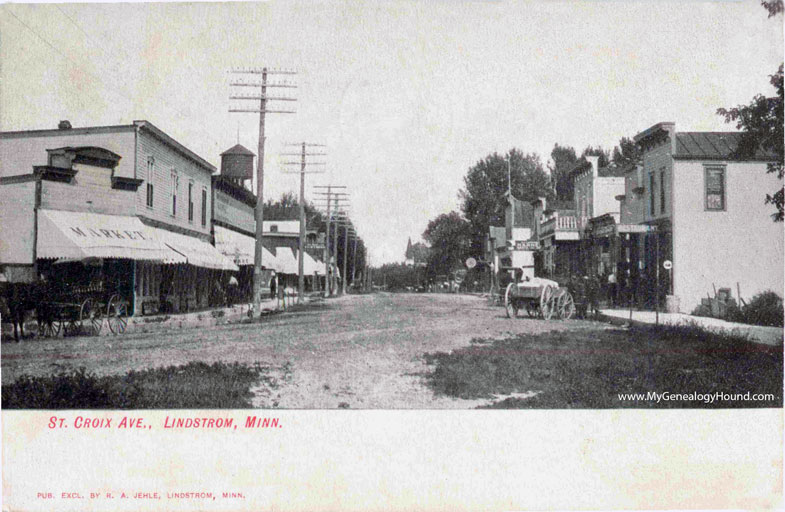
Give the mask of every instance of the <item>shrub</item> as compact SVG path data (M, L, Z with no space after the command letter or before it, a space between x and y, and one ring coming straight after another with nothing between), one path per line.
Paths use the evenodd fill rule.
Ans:
M783 299L776 293L770 290L756 294L741 310L741 315L745 323L770 326L783 326L783 318L785 314L783 307Z

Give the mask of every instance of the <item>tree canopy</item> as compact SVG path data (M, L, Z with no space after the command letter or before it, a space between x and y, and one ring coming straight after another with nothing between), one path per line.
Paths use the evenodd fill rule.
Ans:
M532 201L540 197L552 199L554 195L549 176L545 171L539 155L534 153L526 154L514 148L504 156L494 153L489 155L469 169L464 179L464 188L459 193L462 203L462 211L471 228L471 253L475 256L482 256L484 247L484 241L490 225L504 225L504 212L507 203L505 197L508 187L508 158L510 163L511 190L515 198L525 201Z
M471 243L471 225L457 212L453 211L448 214L442 214L430 221L423 235L423 239L430 245L426 271L431 276L449 273L463 266L463 262L470 255Z
M767 172L776 174L781 181L783 177L783 133L783 65L781 64L777 72L770 76L770 82L775 90L775 95L769 97L759 94L754 97L749 104L737 106L729 109L721 108L717 110L718 114L724 117L726 122L736 124L736 128L743 131L735 156L740 158L751 157L757 150L762 149L773 154L777 160L768 165ZM771 215L775 221L783 222L784 214L785 191L781 184L779 189L765 196L765 203L774 205L776 211ZM769 18L783 11L783 1L761 2L769 12Z
M569 172L578 160L575 149L569 146L562 146L556 143L550 154L552 163L549 166L550 175L555 189L556 198L560 200L571 200L573 197L573 183L569 176Z

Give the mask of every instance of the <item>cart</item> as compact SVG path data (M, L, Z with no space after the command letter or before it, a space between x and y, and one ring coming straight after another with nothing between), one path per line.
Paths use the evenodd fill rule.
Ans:
M573 317L576 309L574 300L568 289L560 286L557 282L540 278L533 278L521 281L509 283L505 289L504 298L504 305L508 318L518 317L518 312L525 309L529 317L539 317L549 321L555 315L561 319L569 319Z
M125 333L128 321L129 304L119 292L118 288L106 288L103 274L91 277L85 284L72 285L67 282L59 285L46 285L46 299L39 302L37 309L39 335L45 337L57 337L62 330L64 336L72 336L82 334L99 336L103 328L105 318L110 331L115 335Z

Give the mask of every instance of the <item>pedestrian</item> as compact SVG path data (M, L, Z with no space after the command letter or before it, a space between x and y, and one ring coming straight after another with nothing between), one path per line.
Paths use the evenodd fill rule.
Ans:
M611 270L607 277L608 291L608 300L611 307L614 307L616 304L617 284L617 280L615 272Z

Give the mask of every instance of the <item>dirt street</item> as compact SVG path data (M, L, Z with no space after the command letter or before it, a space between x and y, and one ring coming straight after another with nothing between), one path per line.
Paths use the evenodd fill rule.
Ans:
M4 342L2 348L2 383L10 383L22 374L47 375L62 369L84 367L97 374L122 374L130 370L184 364L191 361L259 363L272 369L254 391L256 407L301 408L471 408L488 402L436 397L424 384L423 374L429 370L422 357L425 352L446 351L469 345L474 337L501 337L513 333L536 333L549 330L598 329L598 324L581 321L546 321L524 318L506 319L503 308L489 306L486 300L475 296L428 294L382 294L335 298L304 310L276 315L258 324L237 324L162 333L24 341L20 343Z

